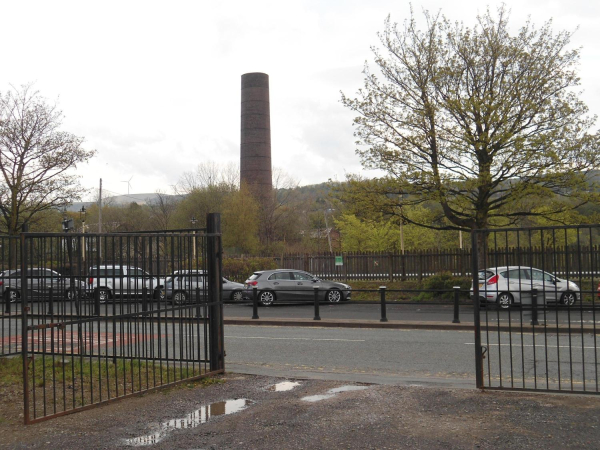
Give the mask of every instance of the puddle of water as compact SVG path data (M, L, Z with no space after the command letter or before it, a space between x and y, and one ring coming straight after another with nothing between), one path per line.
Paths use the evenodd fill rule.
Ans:
M322 395L316 395L304 397L301 400L308 402L316 402L334 397L336 395L332 394L324 394Z
M125 444L131 446L143 446L155 444L159 442L170 432L176 429L183 429L194 428L207 422L212 417L216 416L233 414L244 410L252 401L245 399L236 399L234 400L229 400L213 403L196 410L182 418L174 419L164 422L159 426L159 430L155 433L124 440Z
M336 393L351 391L356 391L368 389L368 386L363 386L347 385L336 388L333 388L327 391L327 394L309 396L305 397L304 396L301 400L309 402L316 402L334 397Z
M281 382L269 387L268 390L273 391L280 392L289 391L302 384L298 382L286 381L285 382Z
M356 391L368 389L368 386L362 386L346 385L348 386L343 386L336 388L330 389L327 393L333 394L350 391Z

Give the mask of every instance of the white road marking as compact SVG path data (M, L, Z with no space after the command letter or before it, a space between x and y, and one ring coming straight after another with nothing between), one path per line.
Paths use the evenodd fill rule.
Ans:
M544 347L551 348L566 348L581 349L582 347L575 345L570 346L568 345L563 345L559 346L551 345L544 346L543 344L536 344L535 347L539 347L544 348ZM487 346L511 346L511 344L509 343L498 344L496 343L488 343ZM524 347L534 347L534 344L528 344L520 345L517 343L513 343L512 346L515 347L521 346ZM596 349L596 347L591 346L584 346L583 349ZM464 345L475 345L475 343L468 342Z
M258 337L254 336L250 337L251 336L225 336L225 338L253 339L277 340L290 340L313 341L329 341L352 342L365 342L366 340L341 339L336 339L330 338L332 339L322 338L323 339L315 338L299 338L277 337L262 337L258 336Z

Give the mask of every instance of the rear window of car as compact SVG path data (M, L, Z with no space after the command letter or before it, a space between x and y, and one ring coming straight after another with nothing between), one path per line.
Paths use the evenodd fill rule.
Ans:
M482 270L478 272L478 279L481 280L486 280L492 276L494 275L494 273L488 270Z
M292 279L291 274L290 272L275 272L277 273L273 273L269 278L269 280L290 280Z
M529 275L527 270L523 269L512 269L510 270L501 272L500 275L505 278L510 279L516 280L519 279L529 279Z
M254 281L252 280L256 280L263 274L258 273L254 273L254 274L250 276L249 280Z

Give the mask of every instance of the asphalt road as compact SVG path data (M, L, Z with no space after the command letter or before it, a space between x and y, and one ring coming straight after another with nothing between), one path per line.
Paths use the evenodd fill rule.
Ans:
M449 384L473 387L475 382L474 342L473 332L449 331L353 329L343 328L262 327L252 326L225 326L226 366L228 371L289 377L300 377L383 383L434 384Z

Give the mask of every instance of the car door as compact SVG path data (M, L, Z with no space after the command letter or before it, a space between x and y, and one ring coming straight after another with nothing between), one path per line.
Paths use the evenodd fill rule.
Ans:
M56 272L50 269L40 269L40 272L44 275L39 279L43 280L43 286L41 290L46 299L48 299L50 294L50 287L53 291L53 299L62 298L64 295L66 287L65 286L66 281Z
M314 276L308 273L304 272L293 272L294 279L296 283L296 298L299 300L310 301L314 300L314 287L320 287L320 283L316 282Z
M141 296L143 291L141 290L145 287L148 288L149 284L149 280L150 276L143 270L139 268L135 267L128 267L127 270L127 279L129 290L128 294L134 296Z
M39 299L43 297L44 285L44 274L40 270L36 268L27 269L27 284L28 294L29 298L35 299Z
M268 287L275 291L277 300L280 301L292 301L296 299L296 285L291 272L286 271L284 272L276 272L270 275L267 281Z
M556 284L554 282L554 277L550 274L538 269L531 269L532 287L538 290L538 303L542 304L550 302L555 302L557 298Z
M527 294L531 289L531 282L528 271L528 269L512 268L500 274L506 279L508 293L509 292L513 297L516 303L520 303L523 295L527 296ZM503 287L498 286L499 292L504 290Z

